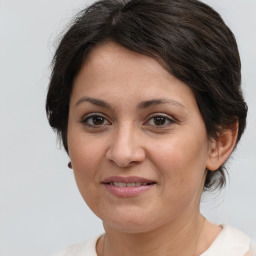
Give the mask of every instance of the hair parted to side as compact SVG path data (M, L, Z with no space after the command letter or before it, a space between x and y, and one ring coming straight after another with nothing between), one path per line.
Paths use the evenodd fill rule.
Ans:
M86 9L81 11L61 40L55 54L53 61L53 68L46 103L46 110L50 125L55 130L62 141L66 151L68 152L67 139L67 127L70 96L74 79L80 70L81 66L89 52L96 46L108 40L112 40L133 51L147 55L159 61L174 76L185 83L193 90L198 106L203 117L209 138L217 138L222 132L235 126L239 122L237 144L246 126L247 107L241 91L241 65L235 37L217 12L207 5L197 0L103 0L95 3ZM208 171L205 183L205 190L224 186L226 181L224 165L215 171Z

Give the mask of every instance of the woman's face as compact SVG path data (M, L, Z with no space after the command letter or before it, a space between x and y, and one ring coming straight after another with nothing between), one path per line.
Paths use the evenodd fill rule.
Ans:
M87 58L74 82L74 86L70 102L68 129L68 146L76 181L81 194L88 205L107 227L124 232L145 232L169 224L180 217L191 218L191 214L198 213L199 203L204 183L206 169L209 158L211 145L208 139L204 123L193 94L190 88L166 71L158 62L151 58L131 51L111 41L95 48Z

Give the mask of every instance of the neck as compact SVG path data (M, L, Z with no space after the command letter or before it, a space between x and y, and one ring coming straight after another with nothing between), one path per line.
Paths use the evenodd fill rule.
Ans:
M158 256L162 255L175 256L195 256L194 253L198 253L197 247L198 239L199 239L204 219L199 212L193 216L189 216L189 218L179 218L174 220L169 224L149 232L137 233L129 233L119 232L105 225L104 226L106 234L100 246L104 256L118 255L127 256L136 255L145 256L143 255L152 256Z

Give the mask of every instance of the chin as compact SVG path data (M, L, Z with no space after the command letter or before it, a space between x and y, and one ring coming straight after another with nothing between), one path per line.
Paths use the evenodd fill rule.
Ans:
M139 213L133 212L134 213L128 211L130 210L123 212L123 214L119 211L115 211L115 213L112 212L112 215L106 216L107 215L102 216L98 216L102 219L104 227L107 230L111 229L119 232L126 233L135 234L148 232L154 230L158 228L166 223L162 218L156 218L153 216L159 216L151 213L147 214L140 211Z
M107 222L103 221L103 225L106 231L110 229L118 232L132 234L136 234L148 232L153 230L154 228L153 226L152 228L152 223L149 224L144 222L143 223L139 223L138 220L136 223L132 221L128 220L127 220L120 223L116 221L111 221Z

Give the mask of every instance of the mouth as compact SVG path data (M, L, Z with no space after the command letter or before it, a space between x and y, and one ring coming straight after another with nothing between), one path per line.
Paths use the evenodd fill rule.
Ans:
M127 177L113 176L115 177L111 177L107 178L101 182L104 185L108 192L117 197L133 197L138 196L154 187L157 183L154 181L138 177L132 176L134 177Z
M154 182L148 182L150 183L142 182L135 182L137 183L132 182L128 183L120 182L111 182L107 183L104 183L102 184L106 184L119 187L136 187L145 186L157 184Z

